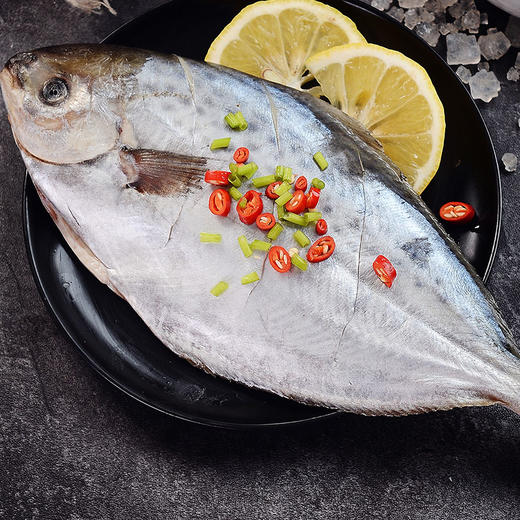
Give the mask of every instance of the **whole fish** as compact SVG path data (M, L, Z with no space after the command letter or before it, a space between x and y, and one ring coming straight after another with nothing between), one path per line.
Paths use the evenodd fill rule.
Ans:
M19 54L9 61L0 75L0 81L15 139L42 201L75 254L94 275L126 300L167 347L210 373L303 402L357 413L397 415L464 406L502 404L520 413L518 349L489 292L429 210L365 130L337 109L311 96L228 69L168 55L108 46L63 46ZM234 208L226 219L212 215L207 208L212 187L203 181L205 170L227 170L234 147L247 146L261 176L273 173L276 165L289 165L298 174L312 178L319 173L312 157L319 149L330 164L320 176L326 183L319 203L337 245L334 254L326 261L282 275L271 268L264 252L245 259L236 240L244 233L249 241L266 237L256 227L241 224ZM371 264L380 253L390 259L399 274L390 289L375 274ZM231 131L223 121L224 114L241 110L250 125L245 132ZM230 149L209 150L213 138L232 136ZM221 233L221 244L199 243L199 232ZM208 292L220 279L229 283L229 290L217 299ZM294 230L288 225L276 243L292 248ZM241 276L256 270L262 279L253 285L240 285ZM264 211L272 210L272 202L264 198Z

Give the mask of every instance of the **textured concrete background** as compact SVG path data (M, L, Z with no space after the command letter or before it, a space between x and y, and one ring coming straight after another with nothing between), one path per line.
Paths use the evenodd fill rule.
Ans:
M306 518L508 520L520 519L520 418L503 409L469 409L394 419L341 416L316 424L273 431L233 432L199 427L162 416L131 400L99 377L62 335L40 300L26 260L21 223L22 165L1 104L0 113L0 519L118 520L170 518L189 519L273 519ZM58 0L3 0L0 4L0 63L19 50L68 41L95 42L125 21L163 2L159 0L113 0L119 16L87 16ZM520 242L518 176L504 174L504 228L497 258L489 284L517 338L520 338L519 247ZM519 84L504 83L501 97L482 109L499 155L512 150L520 157L520 134L516 120L520 115ZM511 52L499 69L503 81L505 69L513 59Z

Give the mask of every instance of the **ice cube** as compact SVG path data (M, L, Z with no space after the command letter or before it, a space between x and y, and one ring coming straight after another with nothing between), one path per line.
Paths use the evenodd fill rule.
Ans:
M410 9L406 11L404 18L404 22L406 26L410 29L412 29L421 21L419 12L417 8L413 8L415 9Z
M456 73L463 83L468 84L469 81L472 75L470 70L466 67L460 64L456 71Z
M446 36L447 50L447 61L449 65L461 64L465 65L470 64L477 64L480 60L480 49L475 36L457 33L455 34L449 34Z
M440 34L436 25L431 23L421 22L415 28L416 33L427 42L430 46L435 47L437 44L440 37Z
M446 8L443 4L442 6L441 0L426 0L428 1L424 4L424 8L433 13L437 15L441 13L444 14Z
M508 71L506 76L509 81L517 82L520 78L520 71L519 69L515 67L511 67Z
M498 96L498 92L500 91L500 84L494 73L486 70L480 70L475 75L470 78L469 83L471 94L474 99L480 99L488 103L492 99Z
M384 11L388 9L392 3L392 0L372 0L371 2L371 6L374 7L379 10Z
M520 18L516 17L510 16L505 30L505 34L509 39L513 47L520 48Z
M481 25L488 25L489 22L488 15L487 13L481 13L480 15L481 21Z
M409 9L410 8L417 8L425 6L426 0L399 0L399 5L400 7Z
M506 54L511 45L510 40L505 36L503 32L500 31L495 33L489 33L486 35L479 36L478 42L482 56L488 60L495 60L500 58Z
M443 35L445 35L458 32L458 30L456 26L452 23L442 23L440 24L439 25L439 32Z
M515 154L511 153L507 152L509 153L504 153L502 157L502 161L507 172L512 172L516 171L518 163L518 160Z
M459 0L440 0L440 5L444 8L446 9L447 8L454 5Z
M399 8L399 7L394 6L386 13L401 23L404 19L405 13L403 9Z
M481 70L485 70L489 71L490 69L489 63L485 61L481 61L477 66L477 70L479 71Z
M473 9L464 14L461 19L462 29L466 30L478 32L480 25L480 11Z

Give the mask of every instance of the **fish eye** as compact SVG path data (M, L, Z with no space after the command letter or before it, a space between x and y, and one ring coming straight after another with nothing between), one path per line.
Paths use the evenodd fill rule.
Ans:
M41 98L43 102L49 105L56 105L60 103L65 100L68 96L69 91L67 83L64 79L56 77L47 81L43 86L41 93Z

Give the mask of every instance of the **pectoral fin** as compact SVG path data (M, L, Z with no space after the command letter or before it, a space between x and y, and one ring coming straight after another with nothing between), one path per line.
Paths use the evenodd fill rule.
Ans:
M145 149L132 150L124 148L119 152L121 167L128 179L128 185L141 193L160 195L164 196L180 192L184 192L191 188L200 188L207 162L205 158L177 154L168 152Z

